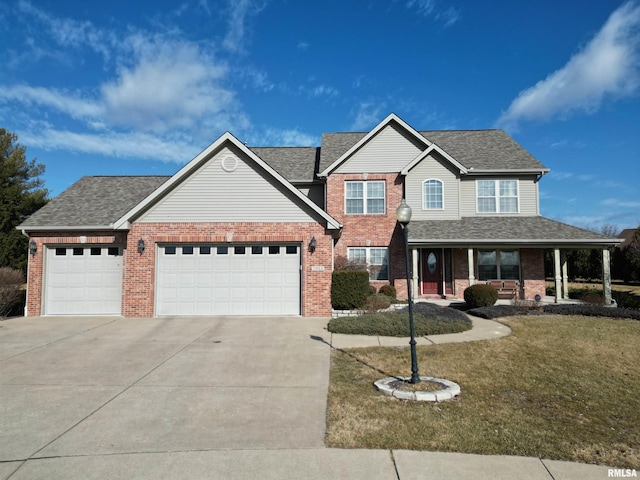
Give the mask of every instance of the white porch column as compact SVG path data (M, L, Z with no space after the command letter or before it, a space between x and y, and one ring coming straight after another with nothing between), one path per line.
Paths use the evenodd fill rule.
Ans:
M569 292L568 271L567 254L566 250L561 250L561 259L562 281L563 286L562 297L564 299L569 299Z
M555 290L555 303L559 303L559 301L562 297L562 280L561 271L560 250L556 247L554 250L554 268Z
M418 249L413 248L415 249L411 249L412 269L412 296L415 300L418 296L419 287L418 274Z
M610 265L610 252L608 248L604 247L602 250L602 267L603 297L604 305L607 306L612 304L611 280Z
M469 286L471 286L475 284L474 268L474 261L473 248L468 248L468 253L467 251L468 259L468 264L469 278L468 276L469 282Z

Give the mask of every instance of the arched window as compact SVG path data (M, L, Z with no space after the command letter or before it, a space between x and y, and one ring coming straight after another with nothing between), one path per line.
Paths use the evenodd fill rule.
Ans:
M428 179L423 182L423 209L428 210L439 209L443 209L443 182L437 179Z

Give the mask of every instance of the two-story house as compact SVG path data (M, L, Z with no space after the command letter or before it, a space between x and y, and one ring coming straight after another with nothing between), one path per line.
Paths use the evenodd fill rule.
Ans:
M395 284L401 298L407 295L403 237L396 219L396 208L404 198L414 214L408 228L413 296L461 298L466 287L478 282L516 280L518 298L545 297L543 254L548 248L554 252L557 300L567 295L565 251L575 248L602 249L605 295L610 302L608 247L620 241L539 216L538 182L549 171L502 130L452 131L417 131L393 113L369 132L323 134L321 147L249 147L227 132L172 176L84 177L18 227L30 238L27 302L27 315L119 315L135 317L186 315L285 315L326 316L331 314L330 287L334 266L348 260L368 266L372 285Z

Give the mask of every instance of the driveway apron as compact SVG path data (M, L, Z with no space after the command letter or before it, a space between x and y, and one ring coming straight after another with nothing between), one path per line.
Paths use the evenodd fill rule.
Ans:
M91 455L245 449L323 448L330 351L328 346L315 338L322 335L327 320L295 317L224 317L135 319L50 317L7 320L0 323L0 461L19 462L29 459Z

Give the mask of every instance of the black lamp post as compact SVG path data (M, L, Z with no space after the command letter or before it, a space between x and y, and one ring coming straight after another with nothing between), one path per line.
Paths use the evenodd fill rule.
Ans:
M408 233L407 228L411 218L412 212L411 208L403 198L400 205L396 209L397 220L401 225L403 231L405 251L408 301L409 311L410 336L411 362L411 367L412 373L410 383L414 384L420 382L420 377L418 371L418 367L416 351L415 330L413 312L413 304L410 281L411 277L411 273L408 244Z

